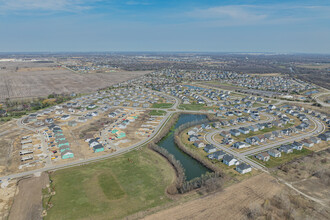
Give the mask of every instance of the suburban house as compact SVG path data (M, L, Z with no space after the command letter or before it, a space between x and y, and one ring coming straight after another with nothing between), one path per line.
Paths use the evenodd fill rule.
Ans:
M190 142L194 142L198 140L198 136L194 135L190 135L188 139Z
M298 150L302 150L303 146L303 144L299 142L297 142L296 141L291 144L291 145L293 149Z
M247 128L245 127L241 127L238 129L240 133L245 134L247 134L251 131Z
M245 148L250 146L246 143L244 142L243 142L237 142L233 144L233 148L234 147L238 149L240 149Z
M103 145L99 144L94 146L93 147L94 154L95 153L104 151L104 149Z
M272 134L275 136L273 137L279 138L277 137L282 137L282 132L278 131L272 131Z
M276 158L277 157L281 157L281 152L275 149L270 149L269 151L268 149L268 154L271 156Z
M61 158L64 159L73 158L74 156L73 152L70 150L66 150L62 152L61 153Z
M330 139L330 134L324 133L322 135L321 133L318 137L322 140L325 141L329 141Z
M233 138L224 138L222 141L223 144L232 144L234 142Z
M256 155L257 160L258 159L264 161L268 161L270 159L270 155L266 152L263 152Z
M246 142L251 145L257 145L259 143L258 138L254 137L248 137L250 138L246 138L245 141Z
M307 139L305 139L301 141L303 142L302 143L307 147L313 147L314 145L315 144L311 141Z
M226 138L232 137L231 136L231 134L227 131L223 131L219 134L222 136Z
M264 134L264 137L268 140L274 140L275 138L274 134L272 133L266 133L268 134Z
M264 124L257 124L257 125L259 129L259 130L263 130L265 128Z
M256 132L260 130L259 129L256 125L252 125L248 127L252 132Z
M262 143L266 141L266 140L265 136L261 134L262 135L255 136L257 137L259 142Z
M216 152L217 149L212 145L211 144L208 144L204 147L204 151L207 153L212 153Z
M194 146L198 147L196 148L201 148L205 147L205 145L202 141L198 140L194 142Z
M230 132L231 135L236 136L236 137L240 135L240 132L236 129L231 129Z
M272 122L273 126L278 127L282 127L283 125L281 121L274 121Z
M240 164L239 163L233 156L227 154L223 156L223 163L229 166L236 165Z
M283 152L287 154L289 153L293 153L293 150L291 146L287 145L282 145L277 149L281 152Z
M317 144L321 142L321 139L317 137L311 137L309 140L315 144Z
M223 158L226 153L223 151L217 151L213 153L208 155L207 157L210 159L214 159L219 160L223 159Z
M240 164L236 166L236 171L240 173L240 174L244 174L252 171L252 167L250 165L243 163Z
M196 127L194 127L194 128L188 131L188 135L192 135L197 134L200 130Z

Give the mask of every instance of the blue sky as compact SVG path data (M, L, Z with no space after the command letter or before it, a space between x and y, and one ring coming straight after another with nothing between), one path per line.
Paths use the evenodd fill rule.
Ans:
M290 53L298 52L307 53L330 53L330 1L326 0L298 0L277 1L269 0L258 1L254 0L246 1L182 0L50 0L0 0L0 52L28 52L37 51L49 52L66 51L189 51L232 52L267 52Z

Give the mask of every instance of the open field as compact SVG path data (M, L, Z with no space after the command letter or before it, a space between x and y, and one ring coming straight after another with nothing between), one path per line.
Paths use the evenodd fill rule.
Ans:
M275 175L287 181L296 188L310 196L311 196L320 200L327 206L330 207L330 156L330 149L328 149L299 158L291 161L281 166L276 170L274 172Z
M152 108L171 108L173 105L173 103L154 103L152 106Z
M151 110L149 113L149 115L154 116L162 116L166 114L166 111L160 110Z
M142 150L134 151L119 157L79 167L71 168L57 171L49 176L53 181L52 185L55 189L56 194L50 199L54 206L49 210L45 219L119 219L137 212L164 204L171 200L165 196L165 189L175 179L175 174L172 168L164 158L144 147Z
M304 63L300 64L295 65L298 67L310 69L325 69L330 68L330 63L317 63L307 64Z
M18 184L18 194L14 197L14 202L10 211L8 220L35 220L42 219L41 215L42 211L42 203L41 199L42 195L42 188L46 187L48 183L48 174L43 173L40 177L33 177L21 180Z
M280 191L283 186L276 181L276 179L267 174L263 173L231 186L227 188L222 192L219 192L184 203L159 212L146 217L146 220L158 219L156 220L167 219L243 219L245 215L246 209L251 203L262 203L264 199L270 198Z
M58 67L54 64L44 64L16 62L18 63L0 63L1 67L6 67L6 69L0 69L0 102L8 98L14 99L27 98L46 96L53 93L69 93L73 92L78 93L83 93L95 91L101 88L105 88L117 83L126 81L133 78L146 74L148 71L117 72L89 74L78 74L63 68Z

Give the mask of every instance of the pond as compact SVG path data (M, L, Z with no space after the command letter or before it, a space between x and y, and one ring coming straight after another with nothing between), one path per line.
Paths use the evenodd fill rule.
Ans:
M212 172L207 168L205 167L197 161L182 151L178 148L174 141L174 132L176 131L171 130L169 134L158 143L159 146L165 148L169 153L173 154L176 159L180 161L185 170L186 180L188 181L196 177L198 177L207 172ZM179 117L174 130L183 124L194 121L200 121L208 118L207 117L206 115L205 115L183 114L182 113Z

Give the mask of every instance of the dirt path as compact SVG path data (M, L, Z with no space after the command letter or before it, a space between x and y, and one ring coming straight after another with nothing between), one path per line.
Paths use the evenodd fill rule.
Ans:
M283 185L279 184L273 177L267 174L263 173L247 180L229 187L222 192L220 192L201 198L164 210L146 217L145 220L151 220L155 219L159 220L164 219L172 219L170 220L179 219L242 219L245 214L245 208L254 203L262 203L266 198L270 198L282 189Z
M42 189L49 183L48 174L42 173L40 177L32 177L27 179L21 180L18 184L19 189L18 194L14 197L14 202L9 215L9 220L41 220L41 214L43 209L42 206Z

